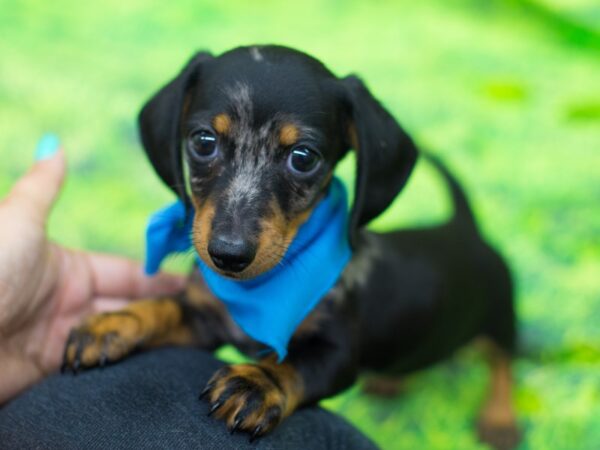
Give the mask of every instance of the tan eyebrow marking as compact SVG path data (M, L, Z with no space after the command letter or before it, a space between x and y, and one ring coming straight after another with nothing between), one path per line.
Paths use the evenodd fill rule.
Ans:
M226 113L217 114L213 119L212 123L215 130L220 134L226 135L230 131L231 125L231 119Z
M294 144L298 139L300 133L298 127L290 123L288 123L283 125L281 129L280 128L279 139L281 145L288 146Z

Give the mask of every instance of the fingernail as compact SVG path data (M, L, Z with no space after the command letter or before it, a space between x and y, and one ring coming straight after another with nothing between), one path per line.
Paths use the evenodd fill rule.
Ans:
M60 142L58 138L55 134L49 133L45 133L38 142L35 153L35 160L40 161L48 159L52 157L56 154L60 147Z

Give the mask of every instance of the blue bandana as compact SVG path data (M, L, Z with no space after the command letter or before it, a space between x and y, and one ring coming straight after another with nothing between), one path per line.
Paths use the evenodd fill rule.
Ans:
M278 355L280 362L286 357L288 341L302 321L334 285L350 259L351 253L348 237L348 218L346 192L340 180L334 177L327 195L315 208L308 219L299 229L280 264L263 274L248 280L235 280L223 277L211 269L197 256L199 269L212 293L224 303L233 319L250 337L274 350ZM193 217L189 213L187 219L184 205L179 201L151 215L146 234L146 273L153 274L157 272L163 259L171 253L187 251L192 247L191 236Z

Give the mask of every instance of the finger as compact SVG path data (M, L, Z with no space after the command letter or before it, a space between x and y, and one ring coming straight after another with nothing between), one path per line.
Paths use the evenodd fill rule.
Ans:
M93 314L109 312L120 310L127 306L132 301L129 299L123 298L102 297L94 299L92 306L92 312Z
M139 298L144 297L170 295L180 292L185 284L185 277L163 273L150 277L145 275L140 264L130 259L109 255L88 253L87 256L91 269L94 282L94 294L101 297Z
M57 139L45 138L41 140L36 153L40 159L23 177L17 181L9 195L8 200L31 214L34 219L45 222L50 210L60 191L66 172L66 162L64 154L60 147Z

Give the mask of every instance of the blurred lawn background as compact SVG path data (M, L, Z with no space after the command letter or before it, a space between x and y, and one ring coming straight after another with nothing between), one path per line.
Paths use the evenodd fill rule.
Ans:
M517 385L515 397L525 436L522 449L600 449L600 105L600 6L593 0L467 0L377 1L306 0L302 2L247 1L209 2L200 1L150 2L140 0L89 2L59 0L50 2L0 0L0 197L6 193L12 182L30 166L37 138L47 129L60 134L69 157L70 175L49 227L52 237L66 245L143 257L143 229L149 213L173 199L152 171L138 143L135 118L140 106L155 90L173 76L195 50L203 48L217 53L241 44L276 43L297 47L318 57L339 75L357 72L419 142L441 156L459 176L470 195L485 234L510 261L516 280L523 345L515 369ZM472 425L486 389L486 368L480 353L468 348L448 362L406 379L404 394L396 399L376 399L363 395L357 387L323 404L341 413L385 449L484 449L474 438ZM398 202L374 224L377 229L440 222L450 213L446 192L437 175L422 162ZM353 179L350 159L339 171L347 181ZM186 261L177 261L172 267L181 268Z

